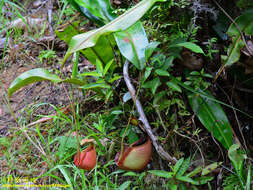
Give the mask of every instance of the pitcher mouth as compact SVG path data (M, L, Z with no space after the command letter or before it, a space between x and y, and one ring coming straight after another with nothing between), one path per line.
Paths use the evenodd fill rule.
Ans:
M150 159L151 155L151 141L149 137L145 136L146 137L143 137L137 141L133 143L129 146L124 146L124 149L117 153L115 157L115 161L117 165L120 169L136 171L140 171L144 169L147 165ZM135 163L137 164L132 164Z

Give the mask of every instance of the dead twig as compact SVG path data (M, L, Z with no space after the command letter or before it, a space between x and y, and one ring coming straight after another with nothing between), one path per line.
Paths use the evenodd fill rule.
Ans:
M139 120L142 121L143 125L144 128L152 141L154 147L161 158L170 162L174 165L177 161L177 159L173 157L164 150L162 146L158 143L158 139L157 138L153 133L148 121L146 117L141 104L138 98L136 98L136 92L130 80L128 72L128 67L129 63L126 59L123 69L123 73L125 82L132 98L133 102L135 102L135 106L139 115Z

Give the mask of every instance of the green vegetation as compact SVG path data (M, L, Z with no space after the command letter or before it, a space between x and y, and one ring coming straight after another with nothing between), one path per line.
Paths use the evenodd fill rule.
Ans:
M0 82L1 90L0 118L4 118L5 123L0 125L0 165L1 169L0 180L1 189L8 189L8 184L14 189L21 184L41 184L43 189L59 189L61 184L70 189L181 189L244 189L249 190L253 187L252 180L252 136L244 134L252 134L253 106L248 100L252 90L252 67L253 45L251 37L253 33L253 11L252 4L242 0L236 3L237 14L230 16L230 11L215 1L203 3L197 0L147 0L137 1L83 0L67 0L42 2L36 1L29 6L29 0L22 5L17 1L2 1L0 2L1 12L1 39L0 49L2 78ZM33 11L41 11L42 17L26 15L31 6ZM230 22L224 24L219 18L223 16ZM216 25L207 26L207 23L216 21ZM16 20L7 16L11 14L17 16ZM58 184L58 187L45 187L51 184ZM243 68L243 72L233 72Z

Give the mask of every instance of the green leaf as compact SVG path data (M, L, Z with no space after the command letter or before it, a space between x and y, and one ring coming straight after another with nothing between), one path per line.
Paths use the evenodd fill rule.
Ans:
M101 73L99 73L96 71L91 71L89 72L85 72L80 75L83 76L88 76L101 77Z
M101 20L101 19L95 16L86 8L78 5L75 1L76 0L67 0L78 12L87 17L87 18L95 23L100 24L98 25L102 25L104 24Z
M111 114L116 115L123 114L123 111L121 110L115 110L111 112Z
M169 179L172 178L173 174L170 172L165 171L161 170L149 170L151 171L147 171L150 173L157 176Z
M170 76L171 80L172 80L179 85L186 89L190 92L196 94L196 93L201 95L202 97L207 99L213 102L223 105L227 107L235 110L241 113L242 113L252 119L253 119L253 115L251 115L237 108L223 102L218 100L212 96L210 96L206 93L202 91L198 91L189 86L191 83L182 82L176 78L172 76Z
M110 40L114 37L111 35L107 36L101 36L98 40L95 46L88 48L84 50L81 50L81 52L91 63L95 65L97 59L101 59L102 62L106 63L113 59L114 55L113 50L114 45L113 45ZM57 36L62 40L64 41L69 45L70 42L73 36L74 36L80 33L79 32L77 29L79 24L79 22L74 22L74 23L68 26L62 31L56 31Z
M100 88L112 88L110 86L104 83L91 83L93 84L89 84L78 87L81 89L85 89Z
M169 72L165 70L160 69L156 69L155 72L157 75L162 76L170 76Z
M11 83L9 88L8 91L8 96L10 96L19 89L27 85L35 82L48 80L49 81L57 83L63 81L57 75L53 74L51 74L48 70L41 68L36 68L38 69L33 69L25 72L20 75Z
M184 161L184 158L182 158L178 160L173 169L173 172L175 176L177 173Z
M104 71L103 70L103 65L100 60L97 59L96 62L96 68L97 72L101 74L102 77Z
M117 80L121 78L121 76L115 75L115 76L107 82L112 83Z
M69 176L71 176L69 172L65 167L66 166L60 165L58 165L54 168L58 168L63 176L64 176L65 179L71 190L72 189L73 190L74 189L71 181L73 181L70 179L73 179Z
M195 177L194 176L201 172L202 168L202 166L199 166L192 171L185 176L191 177Z
M229 47L227 54L228 54L224 61L223 67L230 66L239 60L240 56L240 52L241 50L244 46L244 45L243 41L242 41L240 36L237 36L239 37L233 39L233 42Z
M251 167L249 164L248 169L248 171L246 185L246 190L250 190L250 185L252 181L251 178Z
M203 169L201 175L203 176L208 174L214 170L222 164L222 162L215 162L209 165L204 168Z
M80 6L84 7L89 10L90 13L99 18L102 22L107 23L115 19L116 18L116 14L114 13L110 3L110 0L91 0L93 1L87 0L75 0L76 3Z
M186 172L190 165L190 157L188 158L187 159L183 161L182 165L181 165L179 170L177 171L176 176L180 176L184 175L185 171Z
M243 33L247 35L253 35L253 8L246 10L243 14L235 19L235 23L237 23L238 26ZM240 36L240 33L237 28L234 24L234 23L232 23L229 28L227 32L229 36Z
M144 75L141 79L141 83L143 86L143 84L150 75L152 70L152 68L150 67L145 67L146 71L145 69Z
M123 14L109 23L102 27L79 35L74 36L70 42L68 51L67 52L64 58L63 63L67 60L70 55L75 52L83 49L95 46L95 45L99 38L103 35L122 30L125 30L139 20L147 11L154 3L159 1L162 2L166 0L144 0L139 3Z
M145 55L146 61L147 61L157 47L160 43L161 42L151 42L146 46L145 51Z
M229 148L228 152L228 156L232 163L239 178L243 179L243 173L242 175L243 169L243 163L246 157L247 156L243 155L242 150L241 150L239 145L238 144L234 144Z
M112 35L106 35L102 36L98 39L96 44L93 47L82 50L81 51L90 62L94 65L96 64L96 60L98 59L104 64L110 61L114 58L114 46L115 46L112 41L113 37Z
M216 75L215 81L221 73L225 67L230 66L238 61L240 57L241 51L241 50L245 45L242 39L241 40L241 35L234 23L232 23L229 28L227 32L230 37L232 37L232 43L229 47L227 54L227 56L222 56L223 60L224 58L224 62L223 64ZM253 8L246 10L241 16L240 16L235 19L235 21L241 32L247 35L253 35Z
M141 22L139 21L127 29L127 30L114 33L114 36L120 51L122 55L132 63L139 69L141 70L144 68L145 62L145 48L149 45L148 40L143 26Z
M127 135L128 139L128 143L131 144L137 141L138 141L139 137L138 136L135 132L132 127L131 127L129 131L129 134Z
M151 81L146 82L143 86L143 88L150 88L152 93L152 94L156 94L155 93L157 89L161 84L160 80L157 76L157 78L155 78Z
M124 190L128 188L132 182L131 181L127 181L125 182L121 185L120 186L118 189L119 190Z
M188 99L191 107L203 125L207 128L209 132L211 132L216 139L227 149L233 144L233 137L231 127L226 115L223 110L221 106L217 103L212 101L211 102L209 98L207 99L202 93L204 92L199 90L201 92L199 93L188 93ZM209 97L214 98L208 91L204 93Z
M195 181L191 178L186 176L178 176L175 178L181 181L190 183L196 185L199 183Z
M138 175L134 172L130 171L131 172L128 172L122 175L125 176L136 176Z
M214 177L212 176L201 176L203 177L194 178L195 184L198 185L202 185L208 183L208 182L213 180Z
M186 48L191 50L192 51L196 53L199 53L204 54L203 49L202 51L201 47L191 42L182 42L184 43L179 43L175 45L178 46Z
M103 75L105 76L105 75L111 66L114 61L115 60L110 60L112 61L109 61L106 65L104 69L104 71Z
M176 91L182 93L181 87L174 82L173 81L169 81L165 83L167 84L166 85L174 91Z

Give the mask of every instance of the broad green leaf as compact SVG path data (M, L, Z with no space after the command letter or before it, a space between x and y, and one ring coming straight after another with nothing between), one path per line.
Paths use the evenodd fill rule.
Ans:
M9 88L8 91L8 96L10 96L19 89L27 85L35 82L48 80L49 81L57 83L63 81L57 75L53 74L51 74L48 70L41 68L36 68L38 69L33 69L25 72L20 75L11 83Z
M110 0L91 0L93 1L87 0L75 0L75 1L79 6L84 7L89 10L90 13L96 17L98 17L100 21L104 22L102 23L107 23L115 19L116 18L116 14L114 13L110 3Z
M87 18L95 23L99 24L100 26L103 25L104 25L104 24L101 19L95 16L86 8L78 5L75 1L76 0L67 0L78 12L87 17Z
M95 45L99 38L103 35L122 30L122 31L125 30L139 20L155 2L163 2L166 0L144 0L139 3L123 14L104 26L100 28L81 34L74 36L70 42L68 51L67 52L64 58L63 63L67 60L70 55L75 52L83 49L95 46Z
M110 86L104 83L91 83L93 84L89 84L78 87L81 89L85 89L100 88L112 88Z
M165 70L160 69L156 69L155 72L157 75L162 76L170 76L169 72Z
M150 88L152 93L152 94L156 94L155 93L157 89L161 84L160 80L157 76L157 78L155 78L151 81L146 82L143 86L143 88Z
M173 174L170 172L165 171L161 170L149 170L151 171L147 171L150 173L157 176L169 179L172 178Z
M243 14L235 19L235 23L237 23L238 26L243 33L247 35L253 35L253 8L246 10ZM240 33L237 28L234 24L234 23L232 23L229 28L227 32L229 36L240 36Z
M228 156L232 163L239 178L243 178L243 173L242 175L243 169L243 163L246 157L247 156L243 155L242 150L241 150L239 145L238 144L234 144L229 148L228 152Z
M189 42L182 42L184 43L179 43L175 45L178 46L183 47L189 49L194 52L197 53L199 53L204 54L204 53L200 46L196 45L195 43Z
M215 138L227 149L233 144L233 137L231 127L226 115L223 110L221 106L217 103L208 99L203 95L203 91L200 91L200 93L188 93L188 99L191 107L194 112L197 116L201 122L207 129L210 133L212 133ZM215 98L208 92L204 92L206 93L208 97Z
M86 50L81 50L81 53L85 55L85 56L91 63L95 65L97 59L101 59L102 62L106 63L113 59L114 55L112 47L114 47L114 46L111 42L112 35L106 36L106 35L99 38L99 39L94 47L85 49ZM68 26L62 31L56 31L57 36L62 40L65 41L69 46L70 40L71 42L72 37L79 34L79 31L77 30L79 23L80 22L74 22L74 23Z
M206 175L210 173L222 164L222 162L215 162L209 165L204 168L203 169L201 174L202 176Z
M132 63L139 69L141 70L144 68L145 62L145 48L149 45L148 41L147 36L141 22L139 21L127 29L127 30L114 33L114 36L120 51L122 55Z
M87 59L94 65L96 65L96 60L98 59L104 64L110 61L114 58L114 53L112 48L114 48L114 46L111 41L112 35L104 35L99 38L97 42L93 47L82 50L81 51L82 55L83 53Z
M174 91L176 91L182 93L181 87L174 82L173 81L169 81L165 83L167 84L166 85Z

